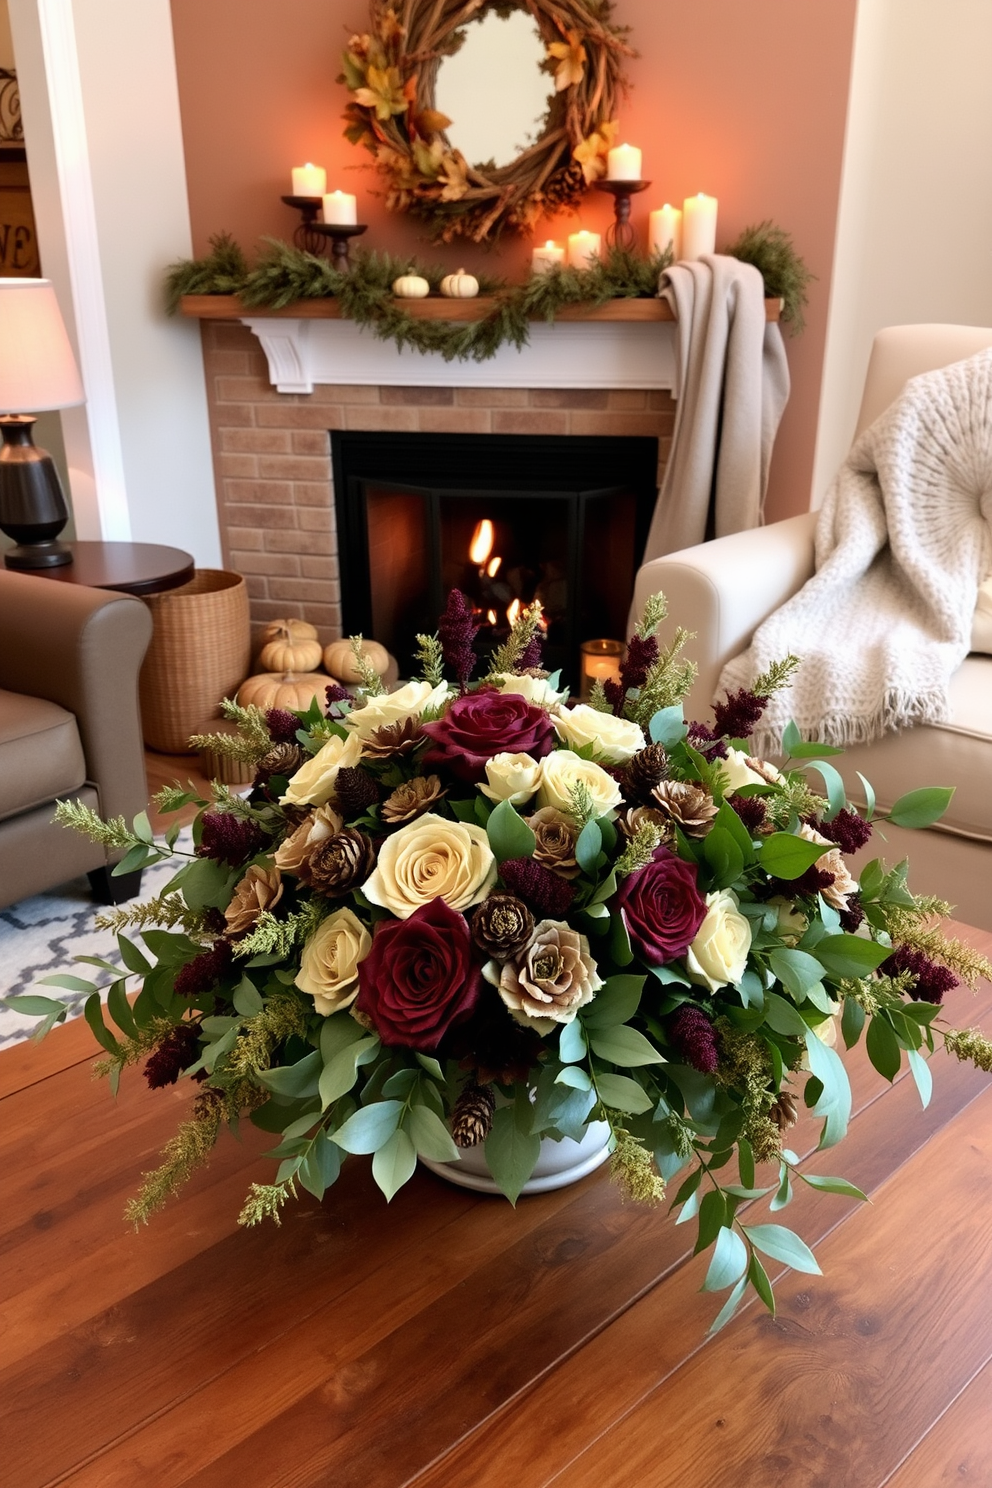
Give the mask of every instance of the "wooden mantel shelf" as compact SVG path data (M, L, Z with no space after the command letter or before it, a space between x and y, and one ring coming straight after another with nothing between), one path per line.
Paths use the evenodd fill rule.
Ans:
M340 303L333 299L302 300L280 309L244 306L238 296L210 295L186 295L180 299L180 311L185 316L202 320L223 321L263 318L338 320L345 318ZM673 322L675 318L667 301L659 299L615 299L603 305L582 304L564 307L557 312L555 319L560 322L603 322L646 323ZM400 302L413 318L467 322L482 319L494 305L491 297L460 300L432 296L425 299ZM779 299L765 299L766 320L779 321L783 302Z

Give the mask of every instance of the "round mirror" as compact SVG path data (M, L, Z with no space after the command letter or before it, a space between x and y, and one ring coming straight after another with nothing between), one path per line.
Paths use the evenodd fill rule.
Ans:
M532 16L523 9L504 14L491 10L464 28L464 42L455 54L442 60L438 70L435 88L435 107L453 121L445 130L449 140L471 166L496 168L506 166L541 136L553 94L553 84L541 66L547 51Z

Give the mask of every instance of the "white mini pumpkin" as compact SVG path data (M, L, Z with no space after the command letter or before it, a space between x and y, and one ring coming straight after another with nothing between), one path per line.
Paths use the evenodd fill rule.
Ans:
M346 685L361 682L361 674L357 668L351 642L347 638L331 642L324 650L323 657L324 665L328 672ZM389 653L382 645L372 640L363 640L362 651L377 674L381 676L385 675L390 663Z
M477 279L460 267L455 273L446 276L442 279L440 287L442 295L452 298L475 298L479 292L479 283Z
M429 282L423 277L413 274L399 276L393 283L392 288L394 295L401 298L417 299L426 297L429 293Z

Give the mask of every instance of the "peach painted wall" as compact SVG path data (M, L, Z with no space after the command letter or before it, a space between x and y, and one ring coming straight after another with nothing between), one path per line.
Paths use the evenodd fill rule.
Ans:
M649 207L702 190L720 197L719 243L730 241L746 224L770 217L787 228L816 276L804 337L788 341L794 388L776 450L767 512L771 519L805 509L809 500L836 219L856 0L638 0L618 0L616 18L630 25L639 57L630 64L631 93L621 112L623 137L643 147L645 172L655 184L635 206L635 225L643 227ZM419 223L389 215L374 196L375 176L364 153L343 140L340 117L346 93L335 81L340 51L351 32L367 24L364 0L186 0L172 0L172 6L195 252L204 251L210 234L226 228L247 248L265 234L289 237L295 218L280 202L292 165L308 158L328 167L329 184L357 192L371 246L431 256ZM529 247L517 240L493 250L450 248L433 253L441 261L519 276L529 259ZM581 214L584 226L605 227L609 210L605 197L589 196ZM574 230L573 219L539 229L541 238Z

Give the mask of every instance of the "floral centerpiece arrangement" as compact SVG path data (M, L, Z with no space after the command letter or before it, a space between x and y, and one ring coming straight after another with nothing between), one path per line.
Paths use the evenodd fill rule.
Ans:
M209 801L176 786L158 794L161 811L200 808L185 857L175 825L157 842L146 818L105 823L80 804L61 803L60 819L125 852L121 872L175 855L181 866L157 900L109 914L126 970L95 960L111 978L105 1012L97 986L74 977L47 980L87 996L85 1010L113 1083L135 1061L153 1088L189 1080L192 1110L127 1211L144 1222L209 1154L222 1126L246 1117L273 1136L274 1182L252 1185L240 1219L275 1218L299 1185L321 1200L349 1154L371 1154L374 1178L388 1199L412 1176L418 1157L448 1163L482 1143L492 1177L513 1202L534 1170L543 1140L581 1139L592 1121L607 1123L613 1174L625 1196L657 1202L671 1183L680 1221L698 1220L698 1250L713 1246L705 1287L731 1290L716 1325L730 1317L749 1284L774 1307L763 1256L813 1273L819 1269L804 1241L780 1223L749 1223L743 1204L771 1193L774 1212L788 1204L794 1180L860 1199L844 1179L804 1174L786 1139L803 1103L822 1121L821 1147L844 1137L852 1099L836 1036L851 1047L866 1029L870 1060L891 1081L905 1055L925 1102L934 1043L992 1069L992 1045L976 1033L945 1028L937 1018L945 990L990 971L982 958L933 927L947 906L910 893L905 866L870 862L855 879L847 858L872 836L874 804L852 810L828 747L806 742L789 726L780 767L751 756L746 740L773 690L787 683L795 658L717 707L712 726L683 720L682 701L693 678L682 631L660 646L661 596L650 602L615 682L597 683L590 705L576 705L540 667L540 605L527 609L475 681L473 610L454 590L436 636L419 636L420 675L388 695L370 668L354 697L332 685L328 715L227 706L240 730L210 740L255 765L255 783L245 799L216 784ZM910 827L935 820L951 794L935 787L901 797L886 819ZM34 996L11 1001L43 1017L43 1031L66 1016L64 1003Z

